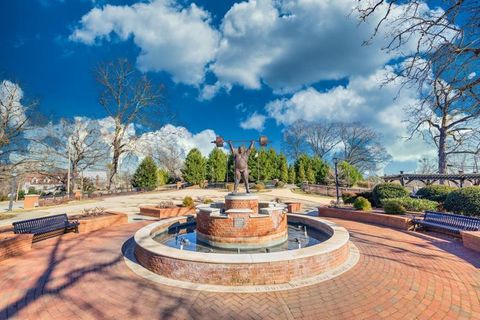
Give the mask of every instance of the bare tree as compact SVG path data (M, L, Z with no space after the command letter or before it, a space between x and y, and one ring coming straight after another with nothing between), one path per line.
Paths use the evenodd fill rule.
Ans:
M145 75L140 73L125 59L120 59L114 62L105 63L99 66L96 70L96 78L103 89L99 100L108 115L114 119L114 130L111 141L111 150L112 156L110 168L107 180L107 187L111 190L115 185L115 178L119 169L119 163L121 156L127 152L127 129L136 122L140 122L145 119L145 114L150 110L159 109L162 89L162 86L157 86Z
M336 156L347 162L363 172L374 172L378 170L380 166L390 160L391 158L384 147L380 142L380 136L373 130L358 123L342 123L339 133L341 141L341 151L337 152Z
M19 85L7 80L3 80L0 84L0 179L10 175L11 171L29 160L24 156L27 149L27 141L25 134L29 129L31 125L30 117L32 112L37 105L37 101L33 100L29 101L24 98L23 92Z
M308 122L304 128L304 134L306 143L308 144L313 154L323 159L340 143L340 138L339 129L341 126L339 123L323 121L317 121L313 122Z
M429 135L429 140L434 142L438 152L438 173L446 173L448 156L467 154L477 155L479 151L478 144L472 143L472 138L479 133L476 121L480 115L480 33L480 7L477 0L444 0L441 4L441 9L429 10L425 1L419 0L389 0L358 0L357 11L362 21L370 20L375 23L374 37L383 31L389 37L389 41L385 47L385 51L401 53L404 61L399 64L395 75L386 81L400 79L404 85L415 85L418 89L420 102L411 109L409 120L412 134L420 133L425 136L426 131Z
M173 142L169 142L162 145L156 145L152 146L151 153L152 157L159 163L159 166L167 170L170 176L177 179L181 176L181 170L183 166L183 161L181 160L185 158L185 151Z
M297 160L300 155L305 153L306 149L305 134L306 121L301 120L297 120L285 129L283 135L283 147L288 157L293 161Z
M470 104L469 99L460 91L456 90L446 82L438 80L433 83L432 93L417 106L412 107L409 114L410 131L414 134L419 133L427 142L433 142L436 148L438 157L438 173L446 173L447 169L448 157L455 155L480 155L480 123L479 119L480 113L480 104Z

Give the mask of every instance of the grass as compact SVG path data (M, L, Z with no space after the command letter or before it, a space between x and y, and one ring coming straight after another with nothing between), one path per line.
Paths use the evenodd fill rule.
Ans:
M6 214L0 213L0 220L3 220L12 218L16 215L12 214Z

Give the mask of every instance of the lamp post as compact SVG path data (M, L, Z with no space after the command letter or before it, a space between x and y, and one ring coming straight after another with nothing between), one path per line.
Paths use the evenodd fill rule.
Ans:
M334 160L334 164L335 178L336 196L336 204L338 205L340 202L339 188L338 173L337 167L338 165L338 158L335 157L333 160Z
M67 172L67 196L70 197L70 193L71 177L71 147L70 149L71 141L71 136L68 137L67 146L68 157Z
M257 182L260 181L260 175L259 177L260 173L259 158L259 154L260 153L256 152L255 157L257 160Z
M13 205L14 197L17 196L13 194L16 193L16 172L14 171L13 170L12 175L11 190L10 194L10 198L8 211L10 211L10 213L13 209Z

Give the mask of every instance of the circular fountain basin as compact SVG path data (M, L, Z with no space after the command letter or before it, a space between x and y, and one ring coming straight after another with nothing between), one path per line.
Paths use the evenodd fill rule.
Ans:
M134 238L136 243L134 250L135 258L141 266L157 274L170 279L199 284L230 286L243 286L284 284L304 280L330 272L340 267L348 260L350 251L348 230L331 222L310 216L290 214L287 222L302 224L321 231L330 236L327 240L312 246L294 250L265 253L210 253L181 250L164 245L154 240L157 235L168 231L168 229L187 221L187 217L176 217L151 224L137 231Z

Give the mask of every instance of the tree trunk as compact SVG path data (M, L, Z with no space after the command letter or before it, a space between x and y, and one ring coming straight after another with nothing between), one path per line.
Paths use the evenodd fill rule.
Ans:
M111 169L110 167L109 175L107 183L107 186L108 190L113 190L111 189L115 187L115 177L117 173L118 169L118 164L120 156L120 150L117 148L115 148L111 164Z
M441 174L446 174L447 164L446 145L447 131L445 128L442 128L439 133L438 154L438 172ZM440 181L441 184L443 184L443 181Z

